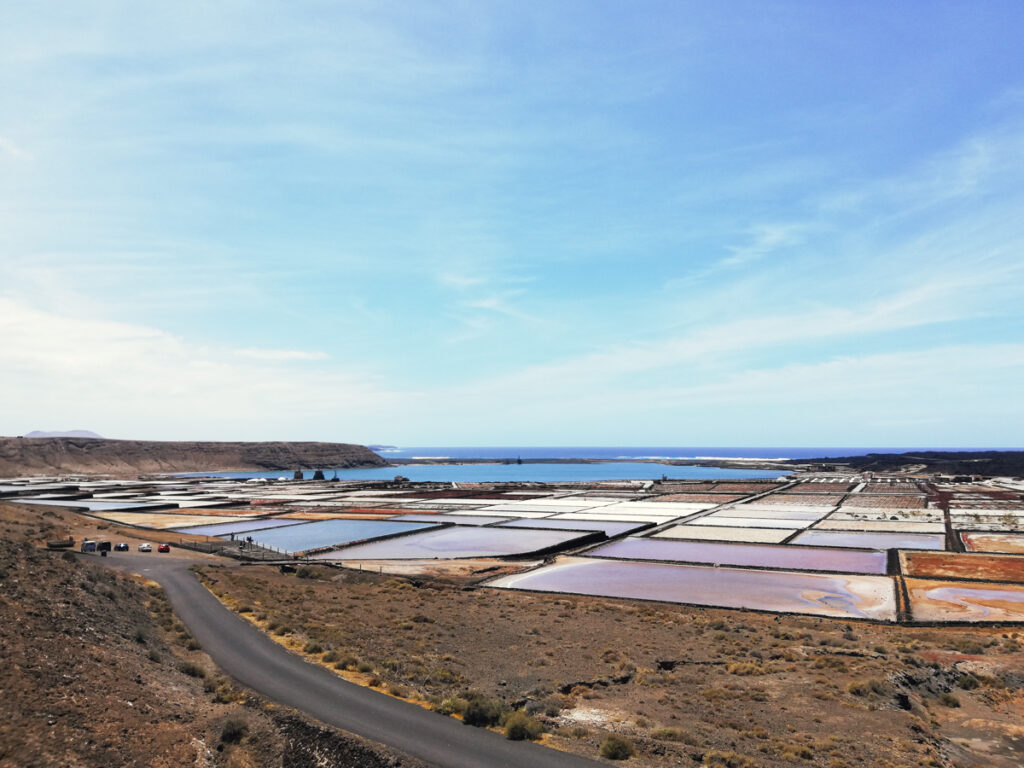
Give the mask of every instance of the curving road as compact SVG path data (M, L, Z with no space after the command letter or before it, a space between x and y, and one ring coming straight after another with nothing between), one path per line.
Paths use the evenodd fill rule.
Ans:
M526 742L514 742L486 729L465 726L459 721L345 681L326 669L307 662L274 642L260 631L225 607L199 583L187 567L193 562L157 554L113 553L102 564L141 575L160 583L177 614L220 669L241 684L273 700L303 712L320 721L392 747L441 768L594 768L602 763Z

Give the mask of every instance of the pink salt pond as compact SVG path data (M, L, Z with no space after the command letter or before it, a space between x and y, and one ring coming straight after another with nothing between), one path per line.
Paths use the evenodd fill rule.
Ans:
M576 530L534 530L471 526L451 526L347 547L315 556L320 559L347 560L365 560L497 557L535 554L556 551L600 540L603 534Z
M894 621L896 616L894 585L892 579L884 576L848 576L722 568L581 558L562 558L555 564L524 573L500 578L488 583L490 587L649 600L696 605L884 621Z
M628 538L590 551L590 556L637 560L653 560L686 563L700 563L761 568L873 574L885 574L887 567L887 553L876 551L861 551L850 549L835 549L685 541L645 538Z
M909 596L912 616L915 621L940 622L1024 622L1024 585L974 582L955 582L907 578L906 583Z
M797 535L790 543L796 545L812 545L824 547L850 548L945 550L945 536L941 534L831 531L813 529Z

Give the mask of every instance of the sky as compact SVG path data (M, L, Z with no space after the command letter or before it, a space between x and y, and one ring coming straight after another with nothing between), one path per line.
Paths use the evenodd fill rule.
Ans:
M1019 46L1024 10L1018 2L485 2L64 2L8 0L0 5L0 434L87 428L108 437L142 439L315 440L404 445L1021 446L1024 433L1024 65Z

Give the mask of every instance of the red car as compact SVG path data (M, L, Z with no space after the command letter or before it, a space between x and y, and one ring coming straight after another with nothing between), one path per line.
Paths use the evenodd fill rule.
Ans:
M166 543L163 543L158 546L158 553L170 553L170 545Z

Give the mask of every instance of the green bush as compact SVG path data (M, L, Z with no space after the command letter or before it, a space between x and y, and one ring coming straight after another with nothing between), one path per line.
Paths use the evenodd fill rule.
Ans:
M756 765L751 759L745 756L731 751L727 752L712 750L704 754L702 765L708 768L752 768Z
M457 696L452 696L443 699L435 705L434 710L442 714L447 715L458 714L463 715L470 704L468 700Z
M615 760L623 760L627 759L633 755L634 751L632 744L628 741L620 737L613 734L609 734L602 743L600 750L600 755L606 759Z
M957 686L964 690L972 690L978 688L981 684L979 679L970 673L966 673L959 677L956 682Z
M885 681L877 679L870 679L859 681L851 682L847 687L848 692L857 696L867 696L871 695L884 696L888 691L888 686Z
M651 737L658 740L684 743L693 746L697 744L698 740L690 734L680 729L672 728L658 728L651 732Z
M951 708L960 708L960 702L957 697L949 693L942 693L939 697L939 702L945 706Z
M502 714L502 705L496 701L479 694L469 696L467 707L463 714L463 722L468 725L483 727L497 725L500 721Z
M248 732L248 728L247 724L244 720L237 718L231 718L224 724L221 734L221 741L225 743L237 743L241 741Z
M535 740L539 739L544 730L543 725L537 720L520 710L511 713L505 718L504 727L506 737L510 740Z
M184 662L179 666L180 671L189 676L197 678L205 678L207 672L200 666L192 662Z

